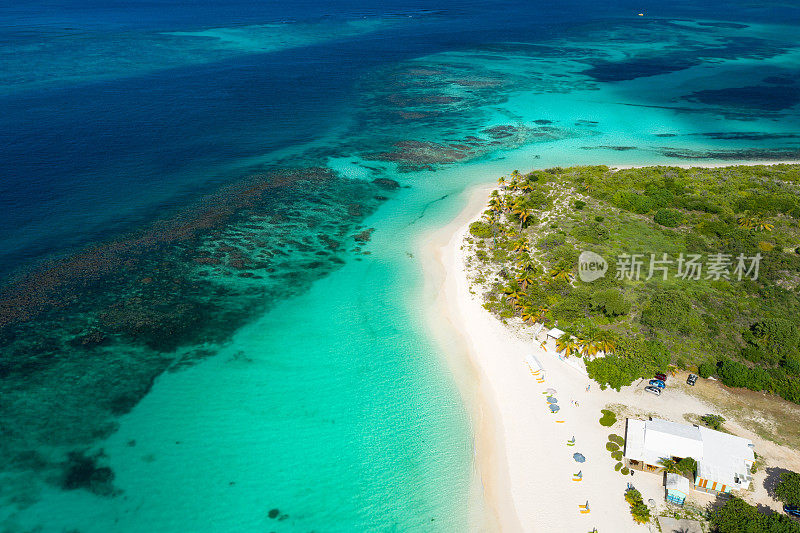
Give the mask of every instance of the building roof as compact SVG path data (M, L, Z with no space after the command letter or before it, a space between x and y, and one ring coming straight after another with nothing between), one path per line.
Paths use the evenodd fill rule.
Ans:
M647 421L628 419L626 432L625 457L652 465L658 465L659 459L675 457L681 458L692 457L697 461L697 476L729 485L736 486L749 480L749 469L755 459L751 442L746 439L706 428L655 419Z

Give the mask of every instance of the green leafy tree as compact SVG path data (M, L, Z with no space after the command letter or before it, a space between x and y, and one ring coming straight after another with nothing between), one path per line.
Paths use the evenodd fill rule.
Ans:
M783 472L780 476L780 480L775 489L775 493L778 499L785 504L795 506L800 506L800 474L793 472Z

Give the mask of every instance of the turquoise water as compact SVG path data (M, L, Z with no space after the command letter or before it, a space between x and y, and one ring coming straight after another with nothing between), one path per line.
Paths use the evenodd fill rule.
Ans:
M137 193L117 200L137 228L165 203L176 217L132 237L120 231L97 231L103 246L21 284L29 297L55 278L58 290L79 301L72 306L48 308L5 331L2 391L3 450L11 465L0 473L0 524L4 531L294 531L463 531L471 509L483 510L469 490L474 478L470 415L439 347L431 340L423 317L430 301L420 269L420 239L453 218L465 202L464 190L512 171L561 165L671 163L797 158L799 147L795 26L764 21L744 27L683 15L682 19L592 18L547 28L456 39L467 25L451 12L429 24L450 25L448 37L359 67L342 65L348 80L326 81L333 102L318 101L295 113L247 117L259 105L278 105L260 94L269 83L241 64L279 70L322 53L319 41L335 33L339 53L357 61L376 45L375 34L396 36L398 19L367 24L339 21L301 25L275 37L255 15L237 25L162 25L139 51L162 39L195 40L202 51L173 50L181 72L168 62L134 61L149 78L120 82L114 71L67 55L82 65L81 82L99 75L112 91L168 78L219 75L213 90L225 105L215 121L243 121L208 134L190 168L139 168L103 186ZM53 219L15 211L5 216L32 221L6 240L34 251L53 222L113 220L113 205L90 215L99 182L73 169L83 180L55 196ZM236 172L268 175L267 182L253 181L261 196L248 195L250 182L209 199L208 191L235 181ZM87 236L64 222L59 228L70 247L40 246L68 257ZM37 100L30 92L46 82L29 76L17 98ZM71 188L84 201L81 211L60 202ZM223 85L241 67L247 89ZM511 11L485 23L502 27L515 17ZM376 177L397 180L400 188L371 184ZM67 458L70 451L91 458L88 464ZM190 210L164 199L184 196ZM272 97L303 100L288 89ZM206 116L200 105L218 101L195 101L194 114ZM230 152L210 150L225 138ZM353 239L372 227L368 243ZM300 77L314 93L313 74ZM289 49L299 56L273 58Z

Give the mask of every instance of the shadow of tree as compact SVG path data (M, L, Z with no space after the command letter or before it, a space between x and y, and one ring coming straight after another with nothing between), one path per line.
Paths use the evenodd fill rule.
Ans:
M767 492L772 498L777 500L775 493L775 490L780 481L780 475L786 472L790 472L792 471L783 468L775 467L771 467L766 469L766 477L763 484Z
M725 505L732 497L729 493L720 493L716 496L715 500L708 504L707 508L709 512L713 512L719 509Z

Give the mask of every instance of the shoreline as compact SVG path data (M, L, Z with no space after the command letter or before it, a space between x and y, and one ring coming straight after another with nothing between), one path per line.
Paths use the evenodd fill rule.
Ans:
M572 365L566 364L532 338L532 328L521 327L517 318L503 324L482 307L480 295L471 294L462 244L470 223L480 217L491 191L497 187L494 181L465 190L466 205L451 222L424 237L422 262L427 294L434 295L426 312L431 333L441 346L471 417L474 442L474 477L471 493L482 493L485 510L493 527L481 527L471 519L472 530L530 531L614 531L642 531L647 528L633 522L623 494L628 482L633 482L645 498L664 503L660 476L643 473L624 477L614 470L615 461L605 449L608 433L625 434L625 417L658 413L658 417L686 423L684 416L691 412L712 412L715 407L700 400L676 380L669 403L645 396L635 383L617 392L610 389L603 391L595 384L588 390L589 378ZM728 426L735 433L754 441L759 454L778 462L800 465L800 453L763 439L731 420ZM547 384L538 384L525 366L524 357L533 353L545 367ZM612 428L599 425L600 410L611 404L622 406L624 413ZM561 409L557 417L549 412L541 394L547 386L556 388ZM751 497L767 506L773 503L761 486ZM586 456L587 462L579 465L571 457L576 450ZM589 500L593 513L580 514L578 506ZM738 166L734 164L689 164L684 167ZM572 483L572 473L583 472L583 482ZM572 435L578 443L574 448L565 445ZM748 162L747 166L790 163ZM654 165L633 165L613 169ZM719 387L715 382L702 386ZM696 497L702 504L703 494Z

